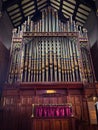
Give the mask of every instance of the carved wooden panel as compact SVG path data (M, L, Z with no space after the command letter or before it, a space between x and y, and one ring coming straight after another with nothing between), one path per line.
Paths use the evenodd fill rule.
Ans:
M75 97L73 96L69 96L69 102L72 102L70 103L75 104Z
M82 114L82 109L84 109L80 106L82 106L82 99L80 95L73 95L71 96L70 94L69 100L72 104L72 107L73 115L79 117L77 118L81 118Z
M75 105L72 105L72 111L74 117L76 113L76 109Z
M43 130L43 124L41 120L38 120L34 122L34 130ZM33 130L33 129L32 128L32 130Z
M83 120L84 120L88 121L89 119L88 115L87 102L85 99L83 102L83 116L82 114Z
M38 97L38 104L43 104L43 98L42 97Z
M81 97L79 96L75 96L75 104L80 104L81 102Z
M10 129L17 130L31 130L30 126L32 126L33 121L31 118L32 109L32 105L33 103L36 104L40 103L45 104L57 104L68 103L66 102L72 103L72 109L75 117L76 115L80 120L82 116L82 118L83 119L78 122L80 123L76 122L77 127L78 128L73 130L97 130L98 128L97 126L92 126L92 127L86 124L87 121L89 121L88 114L87 104L86 100L82 99L82 95L72 93L69 97L65 95L66 96L46 96L37 95L35 96L33 92L29 94L29 90L28 93L24 92L13 91L9 90L9 92L5 92L4 102L3 104L4 110L5 110L3 114L0 113L0 124L1 130L6 130ZM41 122L38 118L38 125L36 121L33 123L36 125L34 130L60 130L72 130L72 128L70 128L71 124L72 123L68 120L70 119L65 119L65 118L60 120L58 119L50 119L52 120L46 119L48 120L44 119ZM82 120L84 121L82 124ZM41 96L41 98L40 100L40 96ZM76 124L74 123L73 123L74 125ZM19 95L20 93L20 97ZM79 124L79 128L78 126ZM54 122L56 123L53 123Z
M38 95L40 96L35 96L35 104L63 104L67 102L66 99L66 97L64 96L52 96L54 97L50 96L45 96L47 97L42 96Z
M39 104L39 96L35 96L34 99L34 104Z
M50 120L46 120L42 121L42 130L51 130L51 124Z
M44 97L43 102L44 104L48 104L49 102L48 97Z
M0 86L1 84L0 88L4 82L5 82L8 68L9 58L9 50L5 47L1 41L0 42Z
M56 119L58 120L55 120L54 125L54 130L61 130L62 128L62 126L60 125L62 125L60 120Z
M70 125L70 123L68 123L68 120L64 121L62 121L62 129L65 130L69 130L70 128L69 124Z
M37 119L32 119L33 123L32 126L33 124L32 129L33 130L74 130L71 126L71 118L69 119L62 119L64 118L58 119L55 118L53 119L54 118L50 119L52 118L48 119L50 118L46 119L42 118L44 119L39 119L35 118Z
M32 104L33 102L33 101L32 97L29 97L28 100L28 104Z
M76 116L80 119L81 119L82 113L81 114L82 109L81 106L77 105L76 108Z
M63 102L62 97L58 97L58 104L62 104Z

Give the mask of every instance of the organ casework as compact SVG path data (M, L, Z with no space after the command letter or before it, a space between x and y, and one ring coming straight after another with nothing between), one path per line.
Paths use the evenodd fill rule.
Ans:
M72 19L72 17L67 21L65 23L58 19L58 12L49 7L49 8L42 11L42 17L39 21L35 22L33 22L28 16L28 20L23 23L18 29L14 29L13 32L11 48L10 55L10 65L9 70L8 81L9 83L24 82L81 82L85 81L91 83L95 81L95 79L90 53L88 40L87 33L86 29L82 28L82 27L77 25Z

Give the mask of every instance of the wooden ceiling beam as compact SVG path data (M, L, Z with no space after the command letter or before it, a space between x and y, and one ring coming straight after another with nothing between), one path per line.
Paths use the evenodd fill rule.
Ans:
M81 4L83 4L89 7L90 8L96 13L97 9L94 1L92 0L75 0Z
M76 0L76 4L73 15L73 20L75 20L76 14L78 10L79 6L80 3L77 1Z
M25 21L25 17L23 11L21 4L21 1L18 1L18 3L20 10L22 17L21 23L23 23Z
M20 1L18 0L10 0L10 2L8 1L2 1L2 10L4 11L11 6L18 3Z

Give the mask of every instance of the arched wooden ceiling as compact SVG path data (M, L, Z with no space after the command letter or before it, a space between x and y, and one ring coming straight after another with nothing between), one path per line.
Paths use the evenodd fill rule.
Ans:
M90 12L93 10L96 14L96 8L94 0L2 0L2 11L6 11L7 12L14 27L16 27L22 24L27 18L27 16L31 16L32 19L35 20L41 17L41 13L40 13L42 9L47 8L49 5L57 10L58 10L59 18L63 21L64 21L68 20L71 15L73 19L74 20L78 23L77 24L84 26L83 25L86 21Z

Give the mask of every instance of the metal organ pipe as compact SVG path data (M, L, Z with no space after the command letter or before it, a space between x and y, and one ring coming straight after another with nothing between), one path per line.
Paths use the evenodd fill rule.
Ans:
M56 49L55 38L53 38L53 42L54 54L54 81L58 82L57 81L57 56Z
M93 73L90 59L89 55L89 51L85 52L85 49L83 49L83 44L88 44L88 42L81 42L86 39L87 41L87 33L86 31L82 32L82 28L81 27L79 32L78 29L78 25L75 24L75 21L72 20L72 15L66 23L60 21L58 17L58 12L57 12L50 7L42 11L42 19L36 22L33 22L28 16L28 20L24 22L24 23L21 28L19 26L18 31L14 30L13 35L11 49L11 63L9 75L8 80L8 82L18 82L16 81L25 82L62 82L60 81L67 82L80 82L84 79L83 78L87 79L88 82L93 82L94 77L90 77ZM19 47L17 47L18 43L20 45L20 49L18 50ZM85 48L88 49L86 45L84 47ZM30 32L30 36L26 35L29 34ZM19 61L19 66L18 64Z
M33 61L34 63L33 56L33 39L31 42L31 68L30 69L31 73L30 78L30 82L34 81L32 80L33 78Z
M56 12L52 11L52 21L53 25L52 23L53 32L55 32L55 25L56 27L55 23L55 19L56 21L55 17L55 13Z
M45 62L44 55L44 44L45 40L43 38L42 47L42 51L43 49L42 54L42 80L44 83L45 75L45 65L44 60Z
M41 82L41 39L39 37L40 42L39 40L39 82Z
M59 51L60 53L59 42L59 38L57 38L57 56L58 68L58 81L61 81L61 67L60 58L60 54Z
M48 71L49 67L48 60L49 59L48 52L48 39L46 37L46 58L45 62L46 60L45 66L46 64L46 80L48 83Z

